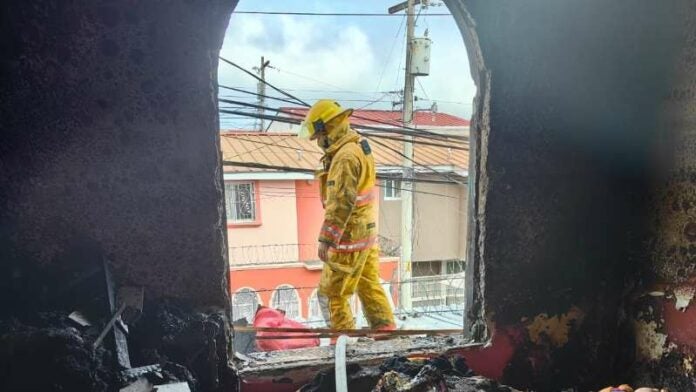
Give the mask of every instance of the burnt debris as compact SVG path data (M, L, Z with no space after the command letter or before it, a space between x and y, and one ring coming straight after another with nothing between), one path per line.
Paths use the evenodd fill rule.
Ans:
M112 392L134 385L146 391L148 385L157 386L184 383L190 391L216 391L222 387L222 382L232 377L225 360L227 330L224 314L214 311L207 313L197 311L185 302L148 298L142 289L117 286L109 277L107 264L97 270L89 269L68 274L37 275L35 271L21 270L16 276L34 273L37 290L25 293L25 306L10 305L0 318L0 391L77 391ZM56 281L69 282L63 286L55 285Z
M431 391L444 392L449 391L472 392L515 392L516 390L499 384L495 381L474 375L467 365L465 359L460 356L448 357L442 356L425 359L411 359L401 356L395 356L386 360L379 366L363 366L352 364L347 366L349 391L398 392L412 392ZM320 371L312 382L302 387L299 392L335 391L335 383L334 368Z

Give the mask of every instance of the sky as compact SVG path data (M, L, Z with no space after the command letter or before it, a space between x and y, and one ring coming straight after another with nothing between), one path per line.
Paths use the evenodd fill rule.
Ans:
M392 109L392 102L399 97L387 92L402 90L404 83L405 35L405 17L402 11L398 17L266 15L232 14L221 52L222 56L249 70L259 65L261 56L270 61L271 68L266 70L266 81L310 103L321 98L337 99L344 107L380 109ZM430 76L418 77L415 87L416 109L429 109L434 101L439 111L469 118L476 89L471 77L463 40L453 18L446 16L427 16L449 12L443 4L422 10L416 24L415 37L423 36L426 29L432 41ZM342 13L383 13L399 0L360 2L352 0L315 1L309 0L241 0L235 11L250 11ZM256 81L251 77L221 61L218 71L218 84L256 91ZM240 128L251 129L255 121L223 114L220 119L222 129ZM256 97L222 89L219 96L254 103ZM289 106L283 102L267 100L265 105L270 107ZM266 95L281 96L268 88Z

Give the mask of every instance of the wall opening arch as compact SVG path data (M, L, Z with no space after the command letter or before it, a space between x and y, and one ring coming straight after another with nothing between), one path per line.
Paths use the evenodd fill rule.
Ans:
M454 53L464 52L468 54L468 58L464 60L466 65L452 71L448 76L451 80L447 87L452 91L452 84L457 82L462 74L474 81L476 96L469 98L470 111L466 115L472 120L468 132L468 157L466 170L467 174L465 188L462 192L466 201L454 206L465 217L462 226L456 230L461 234L454 242L461 244L460 248L452 258L456 259L461 252L461 259L466 259L467 273L460 278L466 281L465 287L467 291L465 298L461 301L461 296L457 298L457 303L452 306L461 315L465 307L471 309L467 313L470 317L466 320L462 320L463 329L468 330L471 323L468 319L475 320L482 320L482 299L480 286L477 282L478 277L482 275L482 267L476 260L481 256L472 249L482 231L478 227L478 222L472 218L480 212L478 201L481 197L477 188L479 162L478 152L481 148L481 142L479 136L481 125L486 123L480 119L482 115L479 106L485 103L485 92L487 77L471 20L462 2L458 1L444 1L446 7L436 8L434 12L444 12L448 9L452 16L450 22L454 20L457 28L447 38L455 37L461 47L449 52ZM247 70L259 75L262 67L258 61L263 56L270 61L270 65L266 70L265 78L280 89L311 103L312 99L320 98L322 94L334 97L345 106L357 108L367 105L368 108L386 108L390 103L385 106L369 106L370 102L380 97L351 96L347 94L341 84L344 79L339 82L333 79L326 83L317 76L327 72L315 72L305 66L295 66L292 60L284 63L284 59L279 53L283 54L292 59L292 54L281 51L273 53L269 48L264 52L256 49L264 46L259 42L265 42L271 45L272 39L267 37L280 37L289 42L284 34L293 28L300 29L313 23L305 20L295 19L291 14L283 16L274 28L269 27L273 22L255 14L253 19L243 20L240 16L248 16L234 12L230 27L231 34L226 38L225 45L235 43L234 50L224 46L221 55L227 58L231 58L236 64L245 66ZM262 122L262 118L247 115L262 113L269 114L269 109L280 109L284 106L294 106L287 102L279 102L268 98L261 101L266 109L238 107L221 112L220 118L221 128L233 128L243 126L255 128L262 124L268 128L274 120L267 119ZM219 67L219 84L257 93L261 85L244 73L222 62ZM277 202L291 193L297 201L306 198L297 191L287 190L281 191L278 185L271 190L262 191L260 203ZM313 294L306 298L306 282L302 284L292 282L291 286L297 287L304 294L299 302L306 301L308 319L312 317L313 303ZM254 146L248 154L270 152L274 144L283 145L293 138L285 134L285 139L275 142ZM227 90L223 88L218 93L223 99L239 101L243 100L244 92ZM328 55L317 45L317 50L309 49L304 55L311 55L318 59ZM289 98L265 85L265 95L287 100ZM399 224L390 224L380 225L381 230L391 230L397 238L399 234ZM427 205L436 206L445 204L431 201L417 201L414 210ZM421 238L415 238L415 243L424 247L432 241L423 234ZM312 244L304 244L300 240L293 242L284 240L282 246L312 246ZM412 285L408 281L400 285L397 281L394 286L397 291L405 287L408 291L413 289ZM258 2L242 1L240 8L250 9L258 5ZM417 94L423 98L420 102L426 102L423 86L417 86ZM298 155L305 159L315 159L319 158L304 151ZM418 194L422 197L429 193L443 193L438 191L420 189ZM425 309L421 314L437 313L448 309L430 309ZM396 45L395 56L402 57L399 40L395 39ZM234 232L228 232L231 244L242 236L235 236ZM252 94L248 94L249 101L258 105L257 97ZM429 262L433 258L423 257L421 261L414 258L413 262ZM230 277L231 285L234 286L236 270ZM240 159L239 151L227 156ZM320 91L310 92L308 86L313 85ZM433 62L441 65L449 60L441 59ZM403 313L398 302L395 305L397 313ZM362 312L353 304L356 317ZM294 226L300 226L298 214L293 218L297 222ZM230 102L221 102L220 107L230 106ZM384 209L380 208L381 215L390 207L385 205ZM433 177L442 178L441 174L431 173ZM418 27L422 33L426 26L422 24ZM435 34L435 27L431 25L431 34ZM345 68L350 72L359 72L352 68ZM485 338L485 334L476 336L480 340ZM397 22L394 28L398 27L399 18L392 18ZM427 18L423 17L420 23L427 23ZM442 37L434 38L437 45L438 40L443 41ZM458 154L458 150L453 150L449 155ZM235 30L235 22L240 26L240 30ZM266 4L269 10L273 8L273 4ZM279 115L281 111L277 110L271 114ZM289 4L289 12L293 11L293 6ZM382 72L381 63L376 70ZM238 73L238 77L230 77L233 73ZM327 36L335 33L326 30ZM422 213L421 218L429 215L429 213ZM269 215L264 208L264 218ZM452 216L441 211L442 216ZM453 230L443 230L449 235ZM329 88L327 84L334 84L334 88ZM428 229L424 231L432 233L436 231ZM235 260L231 259L230 264L234 266ZM272 127L264 131L273 132ZM227 158L223 150L223 160ZM293 186L282 185L286 189ZM335 30L344 30L340 26ZM265 223L261 222L261 231ZM423 79L427 89L427 81ZM229 98L232 93L237 95ZM246 110L246 115L240 114ZM266 249L264 254L270 252ZM443 108L441 103L439 110ZM239 229L248 231L251 229ZM346 23L343 27L350 25Z

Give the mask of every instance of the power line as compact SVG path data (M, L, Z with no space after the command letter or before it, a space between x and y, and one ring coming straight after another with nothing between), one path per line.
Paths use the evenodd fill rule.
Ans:
M425 100L431 101L428 96L427 91L426 93L425 89L420 81L420 79L416 78L418 84L426 98Z
M222 166L231 166L252 168L261 169L274 170L286 172L314 174L316 170L302 168L278 165L272 165L253 162L222 160ZM417 179L413 178L412 181L417 182L439 184L453 184L451 180L449 181L426 179L421 178ZM395 177L392 176L377 174L377 179L392 179Z
M270 99L284 102L293 104L297 104L297 102L295 101L290 100L281 98L273 97L249 91L233 87L230 87L218 84L218 87L247 94L253 95L258 97L262 97Z
M381 103L392 102L390 101L384 101L381 99L389 93L385 93L375 100L369 101L365 101L368 102L368 103L356 109L357 110L362 110L366 108L371 106L376 103ZM361 101L359 100L351 100L354 101ZM346 100L340 100L343 101L348 101Z
M307 103L296 97L278 88L249 71L233 62L224 58L221 56L219 56L220 59L227 63L251 76L257 80L272 88L283 95L289 98L293 99L302 105L309 106Z
M248 154L265 148L263 145L255 149L242 152L227 158L230 159L239 157L242 155ZM280 146L276 143L279 143L288 139L293 136L292 135L288 135L272 143L267 144L267 145L276 146Z
M455 135L445 135L419 128L406 126L398 120L389 120L385 121L353 114L351 117L377 124L386 125L393 127L397 130L403 129L429 135L434 138L446 140L452 139L458 141L468 140L468 137ZM241 102L227 99L229 98L239 98L244 99L244 96L222 96L217 99L222 102L229 103L236 102L237 105L242 105L246 107L258 109L261 106L252 106L253 104L246 102ZM274 111L278 113L288 114L292 116L301 117L300 115L290 111L280 110L283 108L275 108L263 106L264 110ZM359 100L342 100L345 101L370 102L369 104L355 110L360 110L380 100L386 93L375 101ZM264 96L266 98L297 104L288 100L274 97ZM234 90L257 96L259 94L252 92L239 89ZM229 109L233 107L223 107L223 109ZM377 128L380 130L384 130L384 128ZM383 102L391 102L389 101L380 101Z
M415 136L438 141L455 143L465 145L464 137L460 136L443 135L428 131L412 127L402 128L398 127L392 128L386 128L362 125L353 125L354 128L372 130L387 133L392 133L399 134L403 136ZM291 111L284 110L280 108L275 108L258 105L240 101L218 98L220 102L236 105L240 105L252 108L262 108L266 110L273 111L297 117L296 123L300 123L301 116ZM246 113L220 110L220 112L233 114L244 115L251 117L256 116L263 118L270 117L267 115L263 115L259 113ZM396 124L378 120L370 119L360 116L353 115L355 118L372 121L377 123L391 126L395 126ZM441 145L442 147L460 149L469 149L460 147ZM286 117L270 116L291 120L296 120Z
M394 93L396 92L392 91L366 91L344 90L329 90L307 89L299 89L287 88L283 91L299 92L312 93L319 93L323 94L328 93L340 93L362 95L378 95ZM435 98L429 99L421 98L417 100L434 101L445 103L461 105L474 105L469 102L443 100ZM246 87L232 87L239 89L248 88ZM352 100L355 101L370 101L366 99L367 100Z
M400 151L389 146L377 140L372 141L376 143L408 160L413 163L417 166L423 167L439 176L441 176L452 182L459 184L463 184L461 182L455 179L451 178L448 174L439 172L431 167L417 162L413 159L407 156Z
M329 13L307 12L270 11L234 11L233 14L265 15L280 15L303 16L324 16L347 17L396 17L400 16L399 14L377 13ZM428 14L428 16L454 16L449 13L438 13L436 14Z
M407 190L403 188L395 187L391 188L403 191L410 191L414 193L419 193L421 194L437 196L447 198L458 199L458 197L443 194L439 193L424 191L411 190ZM289 190L294 190L297 188L279 187L264 186L264 188L268 189ZM387 186L377 184L375 186L380 188L384 188Z
M384 100L383 97L388 94L392 94L393 92L386 91L384 92L376 92L373 94L380 94L376 99L357 99L353 98L337 99L337 101L348 102L364 102L387 103L392 103L392 100ZM287 91L300 91L321 93L323 94L316 97L305 97L310 100L313 100L325 98L326 94L332 94L345 93L342 91L320 90L284 89ZM456 105L464 105L471 106L472 103L445 100L434 98L415 97L415 101L423 101L445 103ZM233 89L235 91L242 92L248 94L255 95L258 93L243 90L239 88L228 87L221 85L217 87ZM289 103L294 105L298 105L295 101L291 101L276 97L266 96L266 98L272 99ZM239 95L232 95L227 97L241 98L245 96ZM360 94L362 93L356 92L354 94ZM363 108L359 108L356 110L360 110ZM382 109L374 109L378 111Z
M285 91L305 92L314 93L342 93L362 95L373 95L385 93L385 91L366 91L346 90L340 89L342 90L333 90L315 89L293 88L286 88ZM235 88L245 89L250 87L242 86L235 86Z
M346 102L358 102L379 103L386 103L393 102L390 100L385 100L381 99L386 95L390 93L385 92L377 98L372 100L368 99L336 99L337 101ZM264 96L265 98L289 103L296 105L296 102L280 98L269 96ZM247 98L243 95L222 95L219 97L226 98ZM232 90L256 96L258 94L253 92L230 88ZM322 99L315 97L310 97L311 100L318 99ZM222 88L226 88L224 86L220 85L218 86ZM360 110L364 108L363 107L356 109L356 110Z
M274 69L280 72L281 72L310 81L328 86L339 89L339 93L345 91L342 87L317 79L294 72L281 69L276 67L271 67ZM367 96L367 93L363 95Z
M306 102L302 101L295 97L272 85L263 79L255 75L251 72L236 64L221 57L219 58L250 75L259 81L271 87L282 94L288 97L296 100L306 107L311 107ZM401 122L400 129L406 129L424 134L428 134L433 137L437 138L446 139L465 140L465 137L453 136L448 136L439 134L425 130L407 126ZM354 115L353 117L386 125L394 126L400 124L397 122L386 122ZM257 105L253 106L247 103L235 101L230 101L229 103L239 104L264 110L275 110L272 108L268 108L262 105ZM276 112L284 112L285 114L296 115L295 113L287 112L277 109Z
M405 15L402 19L398 29L395 35L388 55L381 72L376 89L379 90L384 75L389 64L389 60L391 59L392 54L397 42L402 28L407 17Z
M450 148L456 150L461 150L468 151L469 147L460 147L436 143L420 140L417 138L426 139L430 139L426 137L417 136L412 140L407 140L402 138L373 133L357 132L362 136L371 139L378 138L415 144L426 145L435 147ZM288 117L268 115L263 115L264 118L284 123L299 125L302 122L298 119L295 119ZM254 114L231 110L221 110L218 112L247 117L255 118L262 115ZM352 126L355 128L373 130L380 132L384 132L388 130L382 128L363 126Z

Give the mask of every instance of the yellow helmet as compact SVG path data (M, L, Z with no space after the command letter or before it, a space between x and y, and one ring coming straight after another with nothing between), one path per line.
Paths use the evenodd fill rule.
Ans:
M349 117L353 111L352 109L344 109L335 101L327 99L323 99L318 101L309 109L305 118L301 125L300 131L298 136L303 139L315 140L319 133L326 131L326 124L337 118L343 119Z

